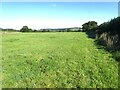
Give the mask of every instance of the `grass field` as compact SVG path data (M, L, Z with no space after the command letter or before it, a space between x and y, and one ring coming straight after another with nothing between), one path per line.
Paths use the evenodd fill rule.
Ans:
M111 53L108 52L103 49L98 49L94 43L94 39L88 38L87 37L85 33L81 32L49 32L47 33L17 33L11 34L7 33L2 35L2 68L3 66L2 77L3 81L2 82L2 87L5 88L27 88L25 87L32 88L46 88L44 87L51 88L61 87L84 88L97 88L95 87L102 88L117 88L118 86L118 62L113 59Z

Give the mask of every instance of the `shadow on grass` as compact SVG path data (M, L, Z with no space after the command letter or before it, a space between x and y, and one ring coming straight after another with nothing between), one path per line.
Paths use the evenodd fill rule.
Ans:
M119 50L117 49L112 48L108 48L105 46L101 44L96 40L94 42L96 47L99 49L103 49L111 53L112 55L112 59L113 57L116 61L120 61L120 48ZM86 31L87 37L90 38L95 39L96 37L95 31L93 30L89 30L91 31Z
M112 56L116 61L120 62L120 51L115 51L117 52L112 52Z
M104 49L106 51L110 52L112 54L112 58L113 58L117 61L119 62L120 60L120 50L113 49L107 48L107 47L100 44L99 44L97 40L94 41L94 42L97 48L100 49Z
M86 31L87 37L90 38L95 39L96 38L95 31L91 30L90 31Z

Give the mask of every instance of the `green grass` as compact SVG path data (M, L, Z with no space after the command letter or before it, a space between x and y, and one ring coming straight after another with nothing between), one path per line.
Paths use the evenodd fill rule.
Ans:
M95 46L94 41L94 39L87 38L87 34L80 32L49 32L47 33L25 33L3 34L2 37L2 65L3 69L2 74L3 81L2 82L2 87L5 88L27 88L25 87L32 88L54 88L58 87L60 88L64 87L77 88L75 87L82 88L97 88L95 87L102 88L117 88L118 86L118 63L113 57L112 59L112 54L108 52L103 49L99 49Z

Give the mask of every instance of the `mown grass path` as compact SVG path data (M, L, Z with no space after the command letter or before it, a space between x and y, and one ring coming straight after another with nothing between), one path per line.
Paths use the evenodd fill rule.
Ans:
M2 74L3 79L2 83L2 87L4 87L11 88L9 87L19 88L17 87L23 88L27 87L30 88L57 87L69 87L88 88L94 88L98 87L103 88L110 88L108 87L117 88L118 86L118 62L113 59L111 54L103 49L99 49L95 46L94 41L93 39L87 38L86 34L81 32L58 32L54 33L50 32L51 33L30 33L8 34L3 34L2 37L2 65L3 69Z

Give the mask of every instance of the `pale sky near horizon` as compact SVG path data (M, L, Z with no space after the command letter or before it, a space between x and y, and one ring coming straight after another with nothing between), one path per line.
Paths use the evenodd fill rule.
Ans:
M22 26L26 25L30 28L34 29L49 28L60 28L75 27L79 27L86 22L90 21L94 21L98 22L98 24L108 21L118 16L118 3L116 2L3 2L2 5L2 14L0 21L0 28L6 28L21 29L22 27Z

